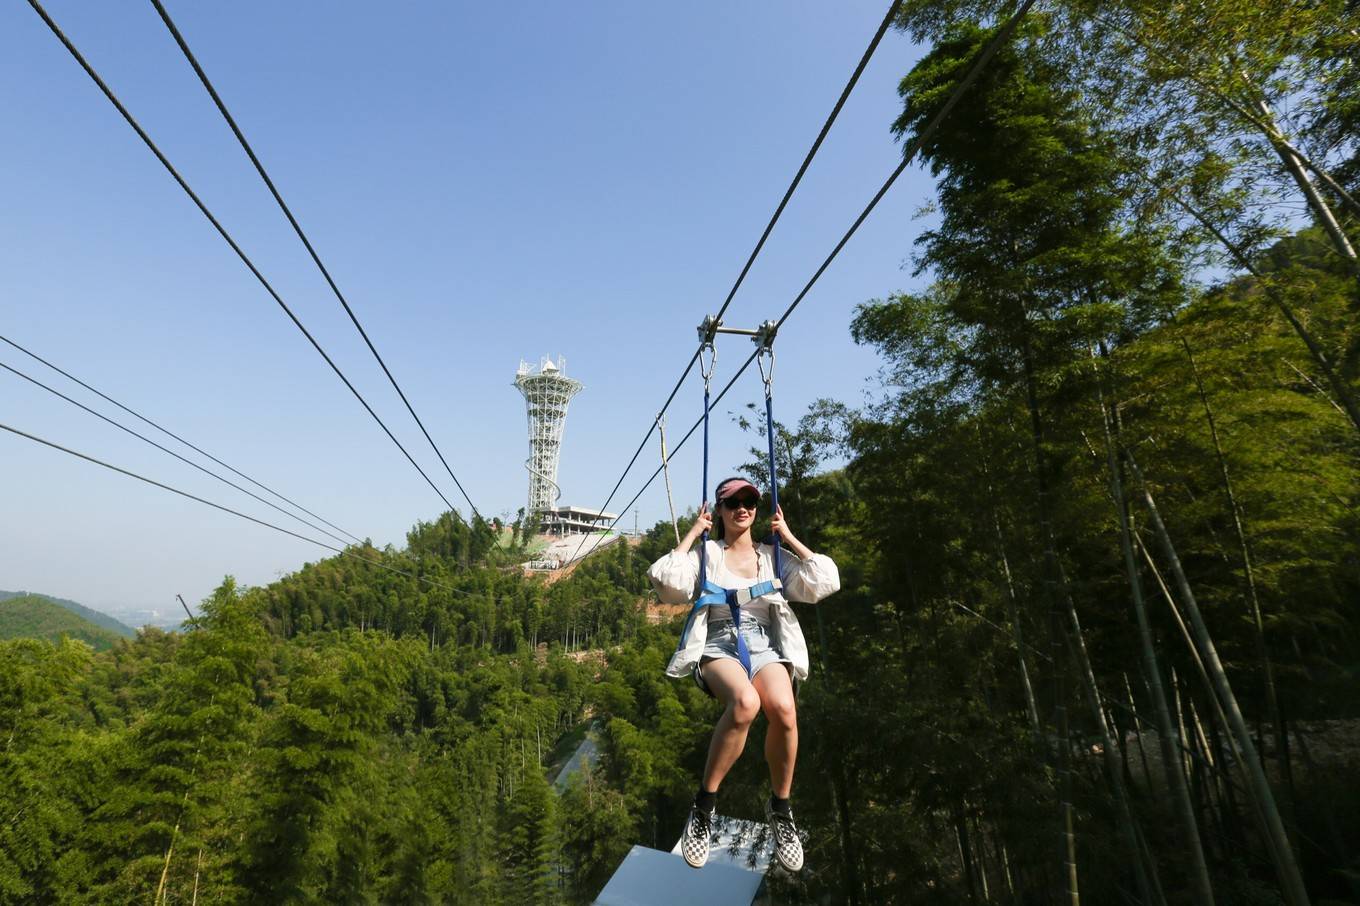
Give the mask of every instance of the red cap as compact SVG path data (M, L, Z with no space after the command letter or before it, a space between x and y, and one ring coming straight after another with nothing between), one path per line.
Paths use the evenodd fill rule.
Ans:
M737 477L727 479L718 486L715 494L716 502L720 503L725 499L747 488L759 498L761 493L752 483L742 478Z

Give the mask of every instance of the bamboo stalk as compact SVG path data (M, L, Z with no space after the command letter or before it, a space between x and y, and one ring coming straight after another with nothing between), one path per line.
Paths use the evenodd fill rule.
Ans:
M1024 654L1025 646L1016 596L999 520L993 510L994 526L997 534L999 555L1006 588L1006 595L1008 614L1015 643L1021 681L1029 714L1032 732L1037 741L1042 735L1037 704Z
M972 835L976 843L977 862L979 869L979 873L984 903L992 900L989 881L989 864L986 835L982 827L980 818L975 815L965 817L965 821L972 819Z
M1228 735L1228 741L1235 759L1239 765L1246 756L1237 746L1226 714L1217 697L1216 690L1196 644L1177 603L1150 553L1136 534L1135 541L1150 571L1187 646L1209 700L1218 719L1217 726L1221 726ZM1253 813L1262 838L1268 847L1273 845L1264 817L1254 798L1252 798ZM1227 788L1231 792L1232 786L1229 780Z
M1179 769L1179 742L1162 685L1156 653L1132 546L1129 515L1115 452L1114 427L1102 391L1098 391L1104 433L1110 495L1116 509L1122 553L1140 640L1146 677L1157 720L1164 765L1185 848L1190 860L1190 880L1196 901L1204 906L1213 906L1215 900L1199 829L1183 771Z
M1022 360L1026 400L1030 421L1033 462L1035 471L1040 528L1044 546L1045 567L1041 572L1049 611L1050 645L1054 667L1054 711L1058 734L1059 754L1058 765L1060 810L1063 818L1062 839L1067 903L1071 906L1079 906L1080 900L1071 776L1071 759L1066 694L1066 671L1061 651L1062 619L1055 585L1059 566L1048 503L1047 471L1043 450L1043 430L1030 345L1026 336L1023 346Z
M1123 677L1130 710L1134 720L1135 730L1135 740L1137 744L1144 777L1146 782L1150 782L1151 772L1143 740L1144 731L1140 716L1136 707L1136 703L1127 672L1123 672Z
M1182 335L1181 342L1186 354L1204 411L1225 492L1233 519L1243 566L1253 624L1257 655L1262 670L1268 717L1274 728L1278 759L1286 779L1286 786L1292 789L1292 777L1288 769L1288 741L1285 733L1278 700L1273 664L1266 642L1262 612L1255 577L1253 561L1247 540L1243 511L1234 489L1218 433L1215 417L1192 351L1186 339Z
M154 900L154 906L161 906L165 893L167 880L175 844L179 832L181 820L189 797L189 792L186 788L180 808L180 816L173 827L171 839L167 849L163 866Z
M1020 676L1034 738L1037 743L1043 738L1037 703L1025 657L1025 647L1017 600L999 515L994 505L990 511L1005 588L1008 614L1016 647ZM985 455L982 460L982 467L989 500L994 500L995 496ZM979 445L981 448L981 437L979 428Z
M1228 822L1223 808L1225 781L1223 767L1220 763L1217 752L1211 746L1193 699L1190 699L1189 706L1191 725L1194 729L1197 745L1208 768L1207 786L1208 804L1214 813L1222 835L1226 838L1228 834Z
M954 824L960 862L961 872L965 878L969 902L977 903L976 865L973 856L971 842L967 824L966 811L965 806L955 806L955 817Z
M1276 152L1303 195L1318 221L1327 233L1339 255L1346 261L1353 275L1360 276L1357 254L1326 200L1320 195L1291 146L1275 137L1280 132L1274 125L1274 114L1266 100L1258 95L1254 100L1254 105L1258 113L1270 127L1269 139Z
M1206 848L1213 850L1221 857L1222 846L1215 847L1220 829L1215 829L1214 815L1209 806L1203 767L1203 754L1198 750L1194 736L1187 728L1184 699L1177 670L1172 666L1170 678L1177 723L1182 745L1181 752L1184 770L1190 782L1191 798L1196 811L1197 820L1205 830Z
M1124 779L1126 790L1133 785L1133 778L1130 766L1127 739L1127 728L1122 722L1111 704L1107 702L1104 710L1106 719L1111 727L1119 753L1121 775Z
M1154 896L1151 878L1145 868L1134 830L1135 822L1129 803L1119 762L1105 716L1101 694L1094 674L1077 611L1070 594L1065 594L1073 632L1073 650L1085 680L1086 692L1096 723L1102 734L1103 760L1114 793L1119 814L1119 829L1129 852L1142 903L1151 903ZM1064 592L1066 584L1064 575Z
M1162 546L1194 631L1194 635L1219 701L1225 711L1230 729L1243 756L1241 760L1248 773L1249 787L1265 822L1278 876L1289 906L1310 906L1309 897L1282 822L1273 793L1266 778L1248 728L1218 655L1217 650L1181 565L1178 555L1145 479L1130 451L1125 448L1124 455L1137 481L1154 530Z
M1008 851L1003 840L999 845L1000 857L1006 886L1013 899L1016 897L1016 891L1014 878L1011 870Z
M1140 825L1135 820L1134 831L1147 866L1151 875L1151 879L1156 897L1157 906L1167 906L1167 902L1159 874L1156 856L1152 850Z

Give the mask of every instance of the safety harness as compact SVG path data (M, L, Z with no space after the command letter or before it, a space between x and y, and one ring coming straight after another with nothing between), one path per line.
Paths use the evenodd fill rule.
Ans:
M709 315L699 327L700 340L699 363L704 385L702 486L703 502L707 504L709 452L709 424L711 380L717 356L713 340L717 333L737 333L751 336L757 347L757 363L764 383L772 512L778 508L777 477L772 410L772 388L774 361L773 342L776 327L773 322L767 321L754 331L723 328L720 322ZM699 556L699 591L694 601L677 650L685 645L695 615L704 607L726 604L729 608L736 637L738 659L750 678L752 671L749 648L741 631L741 608L755 599L782 589L781 551L777 538L773 546L774 578L742 588L729 589L710 581L707 575L707 552L708 530L702 532ZM695 678L700 687L711 694L695 663Z

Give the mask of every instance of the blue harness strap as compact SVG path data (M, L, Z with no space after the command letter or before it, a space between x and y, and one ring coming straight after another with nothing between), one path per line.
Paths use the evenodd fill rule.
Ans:
M760 597L782 589L782 582L778 579L763 581L744 588L730 589L718 585L704 578L702 587L702 591L693 604L691 615L701 607L726 604L729 608L736 633L738 659L750 678L752 670L749 648L741 632L741 607Z
M761 582L741 589L728 589L706 580L702 594L697 598L693 606L696 608L716 604L725 604L738 607L743 606L753 600L775 591L782 590L782 583L778 579Z

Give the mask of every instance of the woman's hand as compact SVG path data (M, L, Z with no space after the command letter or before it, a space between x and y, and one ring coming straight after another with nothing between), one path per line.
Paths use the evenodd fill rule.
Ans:
M688 552L698 538L706 531L711 531L712 525L712 517L706 501L701 506L695 521L676 550L683 553Z
M773 533L801 559L805 559L810 556L812 552L796 538L788 527L785 521L782 507L776 507L775 511L771 518L771 528Z

